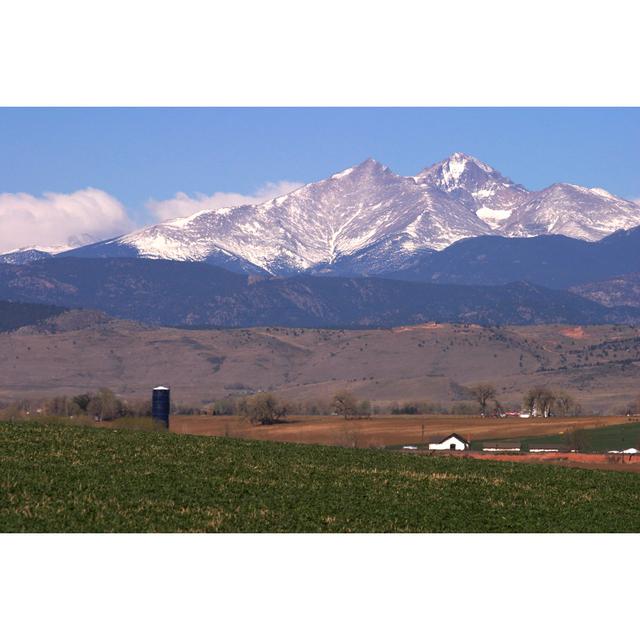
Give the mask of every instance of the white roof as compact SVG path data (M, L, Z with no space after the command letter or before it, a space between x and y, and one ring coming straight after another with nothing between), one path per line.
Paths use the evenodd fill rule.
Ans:
M157 387L156 387L152 390L169 390L169 388L164 386L159 386Z

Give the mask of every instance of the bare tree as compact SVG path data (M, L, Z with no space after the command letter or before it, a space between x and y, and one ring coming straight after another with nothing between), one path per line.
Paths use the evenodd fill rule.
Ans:
M478 403L480 408L480 412L483 417L485 416L488 402L496 399L496 388L491 384L485 383L481 383L469 388L469 390L473 397Z
M112 420L118 417L121 412L121 404L115 395L114 392L107 388L101 388L94 397L93 395L87 405L87 414L100 421L107 420Z
M562 416L579 415L581 411L580 405L577 402L568 392L561 390L555 393L554 408L558 415Z
M266 425L274 424L287 414L287 407L282 403L271 393L259 393L243 401L239 407L242 414L251 422Z
M530 411L532 415L537 415L547 417L551 415L555 399L555 394L549 388L541 386L536 386L528 391L523 400L524 407Z
M342 415L346 420L357 415L358 407L357 401L354 395L347 390L343 390L336 393L333 398L332 405L333 409L338 415Z

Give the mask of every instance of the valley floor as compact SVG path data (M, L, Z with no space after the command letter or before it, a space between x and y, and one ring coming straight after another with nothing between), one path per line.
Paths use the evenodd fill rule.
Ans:
M626 422L627 417L615 416L522 419L518 418L482 418L474 416L424 415L408 416L375 416L365 419L347 420L338 416L290 416L283 423L269 426L252 425L240 416L171 416L171 432L184 434L228 436L258 440L371 448L427 443L444 437L453 432L458 433L470 441L493 440L560 435L575 429L594 429Z

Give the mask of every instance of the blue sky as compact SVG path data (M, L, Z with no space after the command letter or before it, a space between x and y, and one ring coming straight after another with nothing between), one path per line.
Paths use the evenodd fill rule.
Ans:
M628 199L640 198L640 109L589 108L267 108L205 108L187 109L153 108L98 109L94 108L30 109L0 109L0 218L3 198L13 206L21 205L24 217L30 214L33 203L43 205L41 216L47 216L51 202L16 202L6 195L21 192L40 198L44 192L67 194L93 188L111 196L126 213L104 200L92 210L114 219L103 229L86 228L86 238L118 232L124 216L134 226L167 216L150 210L148 200L171 201L179 191L188 196L219 193L271 195L280 186L266 183L304 183L320 179L373 156L399 174L410 175L458 150L472 154L528 188L537 189L561 181L601 187ZM26 232L17 242L25 242L33 233ZM66 205L56 204L59 216Z
M179 109L0 109L0 192L24 191L36 194L45 191L67 192L90 186L106 190L129 207L139 207L148 198L169 198L179 191L209 193L216 191L252 192L266 182L285 180L305 182L319 179L372 156L399 173L410 175L458 150L473 154L529 188L539 188L560 180L605 188L624 197L640 197L640 109L541 109L387 108Z

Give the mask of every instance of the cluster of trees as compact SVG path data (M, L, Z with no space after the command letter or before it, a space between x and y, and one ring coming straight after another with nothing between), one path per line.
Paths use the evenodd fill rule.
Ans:
M455 402L449 406L427 401L408 401L410 402L399 403L395 402L384 405L375 405L373 408L373 414L408 415L475 415L477 411L476 403L461 401Z
M315 400L297 401L288 401L286 404L288 414L303 415L329 415L333 412L331 400ZM225 398L214 401L209 407L208 413L212 415L237 415L242 413L241 409L246 402L246 398Z
M288 413L288 407L271 393L259 393L255 395L247 398L243 398L239 403L238 408L240 413L253 424L258 423L265 425L275 424L281 420Z
M533 414L546 417L553 415L565 416L580 415L580 406L571 395L564 391L554 391L546 387L538 386L529 390L525 395L522 407ZM274 424L281 420L289 413L293 413L291 406L284 403L270 393L259 393L239 401L235 410L253 423ZM334 395L330 405L332 413L341 416L347 420L372 416L372 408L369 400L358 400L354 394L347 390L341 390ZM475 400L481 415L501 415L504 410L497 396L497 392L494 386L488 383L481 383L469 388L469 393ZM429 403L406 403L402 405L395 404L390 406L390 413L395 414L414 414L445 413L446 409L440 405ZM467 404L465 413L470 413L472 408ZM225 408L231 413L231 406L226 404Z
M376 414L409 415L447 414L472 415L479 411L481 415L502 415L504 408L498 399L496 387L490 383L480 383L463 390L474 402L458 402L448 407L434 402L410 402L372 405L369 400L360 400L349 390L340 390L329 400L312 400L301 402L285 402L268 392L261 392L254 395L217 400L207 409L172 405L172 414L186 414L241 415L253 423L274 424L291 414L302 415L339 415L347 420L366 417ZM96 392L70 396L57 396L40 403L36 412L47 415L63 417L86 416L99 421L108 421L126 417L147 417L151 415L151 400L122 400L109 388L102 388ZM525 395L522 404L523 409L540 416L572 416L581 414L581 407L571 395L562 390L555 390L542 386L532 387ZM36 413L34 402L25 400L4 407L3 414L11 413L17 415Z
M497 396L497 390L492 383L480 383L466 389L468 396L474 400L475 404L468 402L459 402L449 407L430 402L410 402L372 406L368 400L360 400L349 390L339 390L329 402L312 401L303 403L284 403L271 393L261 393L238 400L221 400L214 403L211 410L214 415L242 415L253 423L273 424L284 418L287 414L310 415L339 415L348 420L382 413L395 415L444 414L472 415L479 411L482 416L504 414L504 408ZM536 415L547 417L551 415L566 416L580 415L581 410L580 406L571 395L562 390L554 390L541 386L535 386L526 393L522 403L522 408Z
M575 416L581 414L581 408L579 404L570 394L563 390L553 390L544 386L536 386L527 391L523 399L522 408L533 415L548 417L552 415L563 416ZM469 388L469 392L475 400L482 416L489 414L500 415L503 411L502 405L498 399L496 388L491 383L481 383Z
M470 402L456 402L449 406L427 401L380 403L374 405L368 400L360 400L352 393L347 390L341 390L328 400L289 401L285 403L279 399L278 403L284 411L280 417L287 415L329 415L336 414L341 415L349 419L374 415L431 415L435 414L470 415L477 413L477 406ZM276 397L271 394L260 393L253 396L239 398L226 398L214 401L204 413L209 413L213 415L241 415L251 419L251 410L256 401L252 398L259 396L264 404L265 396ZM180 413L188 413L186 409Z
M107 388L102 388L94 393L85 393L71 397L67 396L56 396L45 402L44 411L47 415L66 417L77 416L88 416L99 421L105 421L114 420L121 417L142 417L151 415L151 401L135 400L124 401L117 397L113 391Z
M43 399L24 399L9 403L0 403L0 417L4 419L17 419L28 416L52 416L65 418L78 417L87 417L97 421L110 421L122 418L151 417L151 399L121 399L111 389L104 387L95 392L88 392L73 396L61 395ZM207 413L205 409L186 405L176 405L172 403L171 414L191 415Z
M387 406L387 412L393 415L408 415L431 414L442 414L448 412L447 408L439 404L430 402L405 402L401 404L394 402Z
M252 396L243 398L237 403L237 413L243 416L253 424L258 424L268 425L280 422L286 415L291 413L292 407L278 399L274 394L262 392ZM332 412L347 419L367 417L371 415L371 406L368 400L359 401L349 390L342 390L335 394L330 405Z
M37 415L61 417L76 417L85 416L100 421L108 421L123 417L146 417L151 415L151 400L123 400L117 397L113 391L107 388L102 388L95 392L90 392L72 396L62 395L40 400L28 399L21 400L0 406L2 416L6 419Z
M527 392L523 400L523 405L525 409L539 416L549 417L550 415L567 416L575 416L581 414L581 408L578 402L568 392L561 390L555 391L547 387L541 386L536 386Z

